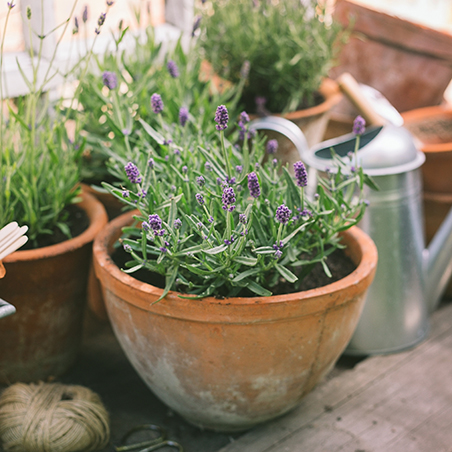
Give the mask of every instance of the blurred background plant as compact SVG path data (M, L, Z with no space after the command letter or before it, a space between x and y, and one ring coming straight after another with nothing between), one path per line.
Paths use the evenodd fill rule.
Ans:
M164 46L156 40L153 26L146 27L145 38L134 36L133 52L121 50L121 42L127 35L127 29L122 29L121 23L115 39L116 49L96 58L96 68L83 80L80 96L87 146L83 157L82 178L89 184L100 185L100 181L113 181L117 176L115 171L109 173L107 168L113 166L107 162L113 155L113 161L127 162L136 158L136 154L149 145L147 137L138 121L143 120L153 126L157 126L158 118L152 111L151 96L158 91L165 100L165 127L175 133L180 132L178 143L190 146L183 140L196 140L202 136L210 136L214 131L211 121L215 114L215 105L226 104L233 115L238 115L238 102L245 80L242 76L236 85L217 85L204 74L198 44L192 40L187 47L183 46L181 38L175 43ZM184 129L174 127L184 121Z
M238 121L229 120L227 108L223 105L217 108L215 118L216 133L193 145L179 145L176 139L184 136L184 125L175 124L170 129L165 122L166 112L162 99L157 93L153 99L155 127L141 120L142 126L151 139L147 147L141 147L134 161L118 160L116 176L122 179L122 189L107 183L102 184L120 200L139 211L134 225L125 229L121 242L131 258L125 265L128 274L145 268L153 276L152 283L165 289L162 298L170 289L200 297L213 296L267 296L273 293L285 293L299 290L300 284L316 263L320 263L328 276L332 276L328 266L328 259L334 251L342 247L339 233L358 223L364 213L366 203L363 197L363 186L368 180L361 168L354 168L337 156L337 171L320 180L314 198L308 199L304 192L307 182L307 173L302 161L294 165L295 177L273 157L274 147L267 144L265 138L250 133L248 115L242 111ZM224 138L226 129L236 129L229 139Z
M332 23L321 1L313 0L285 0L281 1L253 0L217 0L213 1L203 1L200 7L201 27L200 38L204 56L219 76L233 83L240 81L242 65L245 61L249 61L249 77L243 92L242 100L247 111L254 114L257 110L256 100L266 101L265 110L274 113L285 113L312 106L316 103L315 93L331 68L340 49L341 42L346 38L347 34L338 24Z
M24 27L28 27L30 36L36 35L40 38L37 52L30 45L30 63L32 67L31 76L27 76L17 60L19 69L28 89L28 94L15 98L9 98L7 87L4 82L0 89L1 104L5 107L0 116L0 175L2 183L0 194L0 227L14 220L29 227L28 235L32 246L36 247L52 243L55 233L61 232L65 238L71 237L71 229L79 220L73 219L73 225L69 224L69 207L78 201L80 176L79 163L84 146L84 141L80 136L80 122L76 119L68 122L69 111L77 106L79 88L75 87L70 97L56 96L56 92L51 89L50 82L56 78L61 78L63 82L74 84L73 74L83 74L88 66L92 52L92 48L73 66L65 71L56 64L56 55L62 38L70 25L77 2L75 0L69 18L46 34L42 30L34 30L31 25L31 18L34 12L28 7L24 20ZM8 20L12 10L16 6L13 1L8 3L7 17L1 39L0 73L3 69L3 49L7 34ZM50 59L44 61L43 54L44 41L55 33L58 37ZM102 13L98 20L96 30L92 30L94 36L93 45L105 21L106 13ZM106 12L113 2L108 1L106 7Z

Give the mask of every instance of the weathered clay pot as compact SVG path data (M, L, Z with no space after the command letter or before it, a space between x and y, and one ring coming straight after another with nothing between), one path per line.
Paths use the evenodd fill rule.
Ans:
M335 78L344 72L350 72L358 82L366 84L380 91L399 112L427 106L437 105L442 103L444 92L452 78L452 35L417 24L347 0L336 0L334 19L345 26L353 25L352 36L342 49L338 59L338 64L330 71L330 77Z
M90 225L82 234L59 244L32 250L19 250L6 257L3 262L7 274L0 281L0 296L15 306L17 311L14 315L2 320L0 331L0 383L26 382L42 380L63 374L75 360L81 338L82 325L85 303L88 272L91 264L92 242L97 234L107 222L107 215L101 203L89 194L83 193L79 206L86 212L90 220Z
M435 193L452 196L452 107L448 105L443 105L416 109L403 113L404 125L410 132L420 140L421 144L421 150L425 153L426 161L422 167L423 185L425 191Z
M154 393L189 422L204 428L226 431L243 430L280 415L294 408L300 401L332 367L346 346L358 322L367 289L373 278L377 262L377 250L372 240L356 227L343 234L348 254L358 266L355 271L341 280L321 288L292 294L264 297L190 300L179 298L177 293L171 292L159 303L153 304L162 293L162 289L143 283L120 270L110 256L123 227L131 223L131 213L116 218L97 236L93 248L95 272L101 282L110 320L116 335L128 358L141 377Z

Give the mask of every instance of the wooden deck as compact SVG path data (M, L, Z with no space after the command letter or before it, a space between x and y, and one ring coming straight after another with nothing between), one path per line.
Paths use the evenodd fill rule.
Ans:
M352 369L341 372L319 386L305 398L295 411L277 420L261 426L243 435L218 452L448 452L452 451L452 303L445 304L432 316L430 333L427 340L412 350L396 354L367 358Z

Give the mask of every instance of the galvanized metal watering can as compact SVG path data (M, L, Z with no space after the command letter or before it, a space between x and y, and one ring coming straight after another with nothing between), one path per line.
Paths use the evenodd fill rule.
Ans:
M420 168L426 159L412 135L400 125L382 121L382 125L368 128L361 138L360 147L357 153L359 163L378 185L380 191L366 190L366 196L370 203L360 227L370 235L376 244L379 254L379 263L374 281L369 289L364 309L356 330L345 352L352 355L365 355L397 352L413 346L423 340L427 334L429 313L436 309L452 273L452 208L429 247L425 249L422 207L422 184ZM268 117L252 122L252 128L274 130L286 136L294 142L302 160L308 168L308 196L313 194L318 173L334 169L331 148L344 159L353 150L356 137L352 133L321 143L309 150L300 130L293 124L279 117Z

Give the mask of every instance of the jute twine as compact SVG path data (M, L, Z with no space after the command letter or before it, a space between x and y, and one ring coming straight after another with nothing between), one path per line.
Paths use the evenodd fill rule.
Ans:
M89 389L82 386L71 386L55 383L48 384L44 383L30 384L17 383L4 390L0 397L0 436L5 451L22 452L67 452L90 451L101 449L107 445L109 440L109 416L98 395Z

